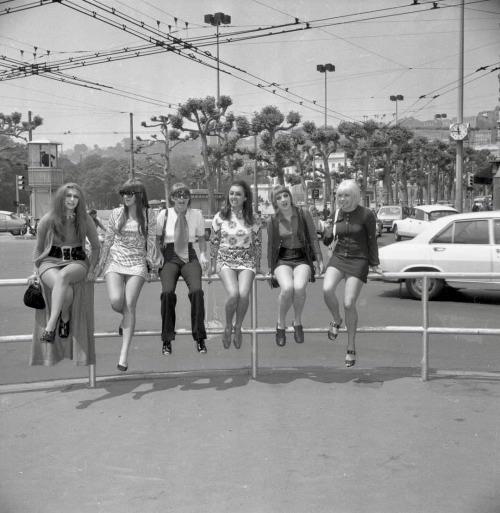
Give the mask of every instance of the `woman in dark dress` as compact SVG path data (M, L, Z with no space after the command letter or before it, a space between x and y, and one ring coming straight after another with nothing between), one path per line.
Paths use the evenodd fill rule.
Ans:
M363 285L367 281L367 277L370 267L373 272L380 272L378 268L379 263L376 230L376 218L371 210L360 205L360 190L355 180L343 180L337 189L336 196L338 209L334 214L333 226L329 225L324 237L324 243L328 245L335 241L335 245L324 276L323 290L325 302L333 317L328 333L328 337L331 341L336 339L342 323L336 289L341 281L345 279L344 300L344 310L348 339L345 363L346 367L352 367L356 360L355 341L358 319L356 304Z

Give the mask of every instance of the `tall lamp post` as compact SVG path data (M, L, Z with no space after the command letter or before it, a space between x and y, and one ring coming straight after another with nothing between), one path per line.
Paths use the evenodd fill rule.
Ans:
M404 96L399 94L397 95L391 95L390 97L390 101L394 101L396 104L396 116L395 120L397 126L398 123L398 101L400 101L404 100Z
M222 12L218 12L214 14L206 14L204 17L205 24L206 23L216 27L216 49L217 71L217 103L220 99L220 80L219 57L219 26L222 24L231 24L231 16L228 15Z
M324 73L325 77L325 82L324 93L325 97L324 104L325 104L324 123L325 129L327 125L327 72L333 72L335 71L335 67L332 63L328 63L323 65L321 64L317 65L317 71L321 73Z
M435 114L434 118L437 120L439 120L440 126L440 137L442 136L441 131L441 130L443 126L443 122L442 120L447 118L447 114L446 113L443 113L439 114ZM446 137L446 140L448 140L448 137Z

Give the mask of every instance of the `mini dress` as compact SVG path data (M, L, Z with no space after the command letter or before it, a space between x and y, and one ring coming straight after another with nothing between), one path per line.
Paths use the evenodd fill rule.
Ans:
M232 211L229 219L223 219L219 211L215 216L212 222L212 226L213 232L211 240L211 250L212 258L216 257L216 268L217 272L226 267L236 270L250 270L256 273L256 268L260 266L261 250L261 243L260 234L261 226L260 222L256 221L249 227L242 216L238 216Z

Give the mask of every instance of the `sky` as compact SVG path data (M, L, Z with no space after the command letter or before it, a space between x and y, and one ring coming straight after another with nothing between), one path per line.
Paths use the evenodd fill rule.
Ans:
M155 115L175 113L178 104L190 99L217 95L216 28L204 22L204 15L222 12L231 16L231 24L219 26L220 92L233 98L232 112L249 116L268 105L274 105L284 113L296 111L305 119L323 125L325 109L325 75L316 70L318 64L332 63L336 70L326 74L327 123L336 127L340 121L363 121L369 119L393 123L397 104L399 119L411 116L424 121L444 112L448 118L456 117L458 110L460 0L419 1L409 0L168 0L110 0L101 3L94 0L65 0L22 10L23 6L38 5L33 0L14 0L0 2L0 112L21 111L25 120L29 110L43 117L44 122L32 138L62 142L64 151L77 144L113 146L129 135L132 112L134 135L146 137L154 132L140 125ZM471 116L482 110L493 110L499 103L499 70L490 71L500 65L500 0L465 0L464 49L464 116ZM78 58L83 59L86 65L62 70L55 80L39 74L7 79L18 61L41 66L66 65ZM166 41L176 38L194 45L178 54L150 44L150 37ZM159 49L160 53L113 61L127 49L139 47ZM111 51L112 60L91 66L88 55L100 56ZM397 103L390 100L390 95L401 95L405 98ZM98 6L107 6L114 11L106 12Z

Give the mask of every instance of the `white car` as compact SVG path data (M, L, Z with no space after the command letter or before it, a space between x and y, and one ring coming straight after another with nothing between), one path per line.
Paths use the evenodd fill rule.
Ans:
M432 222L427 229L410 241L397 242L379 249L380 266L384 272L412 272L423 271L465 273L500 273L500 211L486 211L484 212L472 212L447 216ZM446 285L456 288L468 287L500 290L500 281L491 279L482 280L476 279L452 278L454 279L429 279L429 299L436 297ZM391 280L382 276L383 281L405 281L408 292L413 298L420 298L422 290L422 279Z
M458 213L456 209L449 206L436 204L434 205L421 205L414 207L412 214L404 219L396 220L393 222L392 229L395 241L400 241L403 237L412 238L421 233L424 229L428 227L429 223L434 221L442 217Z

